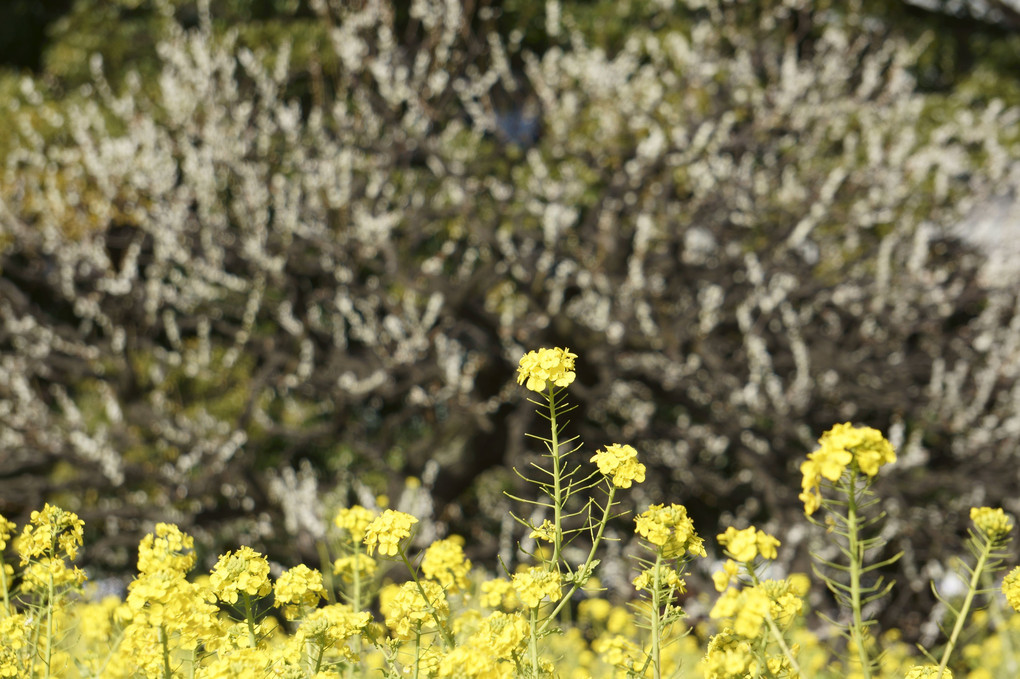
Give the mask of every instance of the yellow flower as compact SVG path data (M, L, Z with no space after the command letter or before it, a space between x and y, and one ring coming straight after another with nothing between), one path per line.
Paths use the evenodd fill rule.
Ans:
M234 553L228 552L220 557L211 574L210 583L213 591L220 600L232 604L237 602L239 594L243 593L253 597L262 597L268 595L272 590L269 578L269 565L265 556L244 545Z
M732 629L728 628L710 638L706 655L701 663L705 679L729 679L733 677L757 676L755 656L748 641L735 634Z
M596 463L601 473L607 476L612 476L612 482L614 486L622 488L629 488L634 481L640 483L644 481L646 469L644 465L637 461L637 452L632 446L613 443L606 446L605 450L599 451L589 460Z
M487 649L497 658L504 660L512 660L514 655L521 647L529 632L529 624L520 614L509 614L497 611L485 618L479 630L473 635L470 643L476 644Z
M675 504L666 507L662 505L652 505L644 512L635 518L636 532L649 542L661 548L662 556L666 558L678 558L686 552L695 555L706 556L702 539L697 534L684 506Z
M435 624L435 617L445 620L449 615L449 604L442 588L436 583L428 581L421 581L421 591L415 582L409 581L399 586L392 586L384 590L385 598L380 592L380 608L386 620L386 625L393 631L395 638L407 640L414 637L415 632L426 626ZM422 598L423 589L428 600Z
M482 606L493 609L497 608L512 609L517 607L519 603L513 588L513 584L508 580L503 577L483 582L481 586L480 602Z
M738 635L747 639L754 639L759 635L766 617L770 612L770 601L768 595L757 586L743 590L729 589L718 598L710 613L710 617L714 619L724 619L731 620L733 625L733 631Z
M32 511L29 525L25 526L15 545L21 557L21 565L27 564L31 559L47 556L56 557L61 550L67 557L73 560L77 554L77 548L83 544L83 529L84 523L77 515L46 503L42 511Z
M398 554L399 544L402 540L410 536L411 526L419 521L414 517L399 511L387 509L367 526L363 540L368 548L368 553L372 555L377 546L381 555L394 556Z
M339 510L334 520L336 527L347 531L355 543L361 543L364 539L365 533L368 526L376 516L374 512L360 505L356 505L350 508L343 508Z
M659 584L660 588L671 588L677 590L681 593L686 592L686 583L673 568L661 564L658 569ZM652 591L655 585L656 569L654 566L643 571L633 582L634 587L640 591Z
M744 563L753 561L759 553L763 558L775 559L777 555L776 547L781 543L774 537L758 530L753 526L743 530L738 530L731 526L724 533L717 536L718 541L736 561Z
M195 564L196 556L193 551L194 547L194 541L192 537L184 533L175 525L164 523L158 523L155 527L155 531L146 535L139 544L139 554L137 566L140 573L150 573L162 570L171 570L186 574Z
M915 666L908 670L904 679L935 679L940 676L938 666L934 665L926 665L922 666ZM942 679L953 679L953 673L946 667L941 674Z
M555 531L555 527L550 520L546 519L537 528L536 526L528 536L534 539L543 540L547 542L552 542L554 539Z
M275 595L274 606L282 607L287 620L293 620L301 608L314 608L326 594L320 572L303 564L299 564L281 574L275 583L274 590Z
M735 580L739 571L739 565L731 559L727 559L723 566L723 569L714 573L712 577L715 588L719 592L725 591L731 582Z
M872 477L876 475L880 467L896 460L894 449L878 430L868 427L855 427L850 423L836 424L819 438L820 449L808 454L808 459L801 465L802 491L798 496L805 506L805 514L811 516L821 505L820 485L823 478L831 482L838 481L847 467L854 463L861 472Z
M466 589L468 585L467 577L471 567L471 561L466 558L462 547L464 540L459 535L434 542L426 550L421 563L422 571L426 577L436 581L446 590L452 592Z
M1008 603L1015 611L1020 612L1020 565L1009 572L1004 578L1002 586L1002 590L1006 598Z
M540 567L532 567L513 576L513 587L518 597L523 603L526 608L533 608L538 606L543 599L558 600L562 593L560 574L548 571Z
M16 524L8 520L2 515L0 515L0 552L6 549L8 541L14 533L16 528Z
M592 649L601 656L603 661L611 666L627 668L633 666L640 652L638 648L628 639L623 635L599 636L592 644Z
M554 348L550 349L542 348L526 354L520 359L517 378L518 384L524 384L527 380L526 389L538 392L544 392L548 381L559 387L567 387L575 380L574 365L574 359L578 356L567 349Z
M312 611L302 622L291 641L298 649L304 649L306 644L312 643L324 652L328 650L337 656L336 659L350 662L356 660L352 652L344 645L347 640L362 634L371 619L371 614L367 612L354 612L350 606L342 604L332 604Z
M978 507L970 509L970 518L979 532L991 541L996 542L1002 541L1009 534L1013 527L1012 519L1000 508Z

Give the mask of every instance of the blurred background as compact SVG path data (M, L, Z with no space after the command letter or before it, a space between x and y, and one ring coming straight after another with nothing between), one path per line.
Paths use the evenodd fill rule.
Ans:
M568 347L579 355L571 430L584 441L583 460L612 441L634 445L651 473L624 501L639 512L652 502L683 502L710 546L725 526L754 524L782 537L781 566L804 571L815 534L802 520L799 465L823 431L844 420L880 428L896 446L900 460L879 478L890 552L903 549L887 616L911 638L931 628L929 579L942 580L947 556L961 553L969 506L992 505L1020 515L1020 10L1011 0L945 2L761 0L465 1L281 0L7 0L0 10L0 513L20 524L46 500L78 512L86 522L85 565L94 579L131 577L138 539L158 521L173 521L195 535L205 567L224 551L248 543L284 565L319 563L315 544L338 506L390 504L421 517L420 543L459 532L476 562L495 569L497 553L513 565L518 531L505 492L523 493L513 472L541 452L524 434L544 432L514 374L519 356L542 345ZM613 596L625 596L631 524L621 519L605 578Z

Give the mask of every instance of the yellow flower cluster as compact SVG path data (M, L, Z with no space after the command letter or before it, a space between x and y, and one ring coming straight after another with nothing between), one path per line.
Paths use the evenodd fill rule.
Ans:
M0 551L5 550L8 542L16 529L16 524L8 520L2 515L0 515Z
M1003 579L1002 590L1008 603L1015 611L1020 612L1020 565L1011 570Z
M711 619L724 619L732 621L732 626L735 633L746 639L753 639L758 637L761 632L766 616L770 614L770 601L766 592L756 586L744 589L729 588L718 598L710 613Z
M15 545L21 557L21 565L27 564L31 559L47 556L58 558L58 552L63 552L63 556L73 560L77 555L77 550L83 543L83 530L84 522L74 513L60 509L47 503L41 511L32 511L29 524L25 526Z
M502 608L506 610L512 610L518 607L519 601L516 596L513 584L508 580L504 578L495 578L497 579L487 580L481 584L480 602L482 606L493 609L497 609Z
M436 581L445 590L451 593L468 589L468 574L471 568L471 562L465 556L463 549L463 538L456 536L436 541L426 549L421 564L422 571L426 577Z
M347 531L351 538L356 543L361 543L364 539L368 527L375 518L376 514L370 510L360 505L356 505L349 508L341 508L334 519L334 523L338 529Z
M274 605L283 608L284 616L289 620L293 620L302 609L314 608L326 594L323 586L322 575L318 570L311 569L302 563L280 574L274 586L274 592L275 596Z
M660 589L668 588L683 593L686 591L686 582L680 576L675 569L661 563L658 567L654 566L644 570L633 580L633 584L636 589L640 591L651 591L655 586L656 573L658 575L659 585Z
M941 674L937 665L924 665L910 668L903 679L937 679L941 676L941 679L953 679L953 674L951 670L946 667Z
M378 548L380 555L393 556L398 554L400 541L410 536L411 526L417 522L416 518L408 514L391 509L387 509L366 527L363 540L367 547L370 555Z
M781 544L778 539L762 531L758 530L753 526L743 530L738 530L732 526L727 528L725 532L716 536L719 543L730 557L739 562L748 563L754 560L759 553L764 559L775 559L777 555L777 547Z
M237 603L239 594L245 594L251 597L262 597L268 595L272 589L269 579L269 564L264 556L249 547L245 546L240 548L234 553L228 552L220 557L211 574L210 583L213 591L220 600L232 604Z
M644 512L635 518L636 532L649 542L659 547L663 557L669 559L678 558L686 553L693 555L706 556L702 538L698 536L684 506L676 504L669 505L653 504Z
M358 553L353 555L344 557L337 558L333 564L333 573L340 576L346 582L353 582L356 569L358 572L358 577L363 580L370 578L375 573L377 565L375 560L363 553Z
M527 389L538 392L546 392L547 382L561 388L568 386L575 380L574 361L577 356L566 349L555 348L551 349L542 348L527 353L520 359L517 378L518 384L526 384Z
M392 585L380 591L380 608L385 618L386 624L398 639L411 639L417 631L435 624L435 617L445 621L450 611L446 595L441 586L431 581L421 581L421 590L416 582L409 581L399 585ZM425 598L421 595L424 590Z
M535 608L545 599L558 600L562 593L562 587L560 575L554 571L549 571L541 567L533 567L513 575L513 588L520 600L526 608Z
M833 483L838 481L846 469L852 465L867 476L874 477L882 465L895 462L896 456L893 447L878 430L868 427L856 427L849 423L836 425L821 436L819 440L820 448L808 455L808 460L801 464L802 490L799 497L805 506L805 514L811 516L821 505L821 483L823 478Z
M1013 527L1013 519L1000 508L980 507L975 507L970 509L970 518L979 532L992 542L1000 542L1009 534Z
M137 566L140 573L151 573L163 570L177 571L183 573L189 572L195 564L194 541L192 537L184 533L175 525L164 523L157 523L153 533L148 534L140 541Z
M324 652L328 650L333 657L323 657L328 661L352 661L356 660L351 650L346 644L348 640L363 634L371 619L371 614L367 612L354 612L350 606L343 604L332 604L313 611L302 621L290 643L292 657L297 656L310 645Z
M613 485L622 488L629 488L635 481L639 483L644 482L646 469L644 465L637 461L637 452L631 445L609 444L604 450L597 451L590 461L596 463L601 473L607 477L611 476Z

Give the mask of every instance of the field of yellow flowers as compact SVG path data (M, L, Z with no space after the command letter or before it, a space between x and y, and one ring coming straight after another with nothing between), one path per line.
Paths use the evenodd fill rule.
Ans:
M936 649L912 649L898 640L895 630L880 631L866 613L891 587L872 575L897 557L876 564L868 558L882 546L880 501L870 483L897 455L878 430L837 423L801 465L805 517L839 546L836 561L815 556L814 579L828 588L845 615L819 622L805 604L813 580L803 573L767 580L768 565L783 547L776 538L755 528L728 526L713 537L727 558L713 577L716 593L707 621L690 622L685 611L689 565L707 555L704 539L682 504L654 504L633 515L633 526L645 551L633 555L633 597L622 606L603 598L598 573L607 522L630 511L620 496L646 476L637 450L627 444L608 444L590 456L565 432L575 355L561 348L533 350L521 359L518 376L550 429L540 437L547 463L519 473L533 484L535 497L510 499L549 510L539 525L518 517L524 531L539 545L517 571L472 565L458 537L442 538L417 554L408 545L418 519L401 511L354 506L338 509L327 549L333 566L321 571L300 563L272 579L268 559L246 545L222 555L210 573L191 577L196 560L193 539L173 525L160 523L139 544L136 574L124 598L89 599L85 573L73 564L83 541L83 523L74 513L46 504L22 529L0 516L0 677L304 678L559 677L566 679L652 677L759 678L821 677L904 678L961 676L986 679L1020 677L1020 615L1020 566L1000 579L1014 521L999 508L978 507L971 510L970 555L957 565L966 593L942 601L944 638ZM401 582L383 581L384 560L402 564L407 577ZM564 547L576 542L585 546L585 560L568 560Z

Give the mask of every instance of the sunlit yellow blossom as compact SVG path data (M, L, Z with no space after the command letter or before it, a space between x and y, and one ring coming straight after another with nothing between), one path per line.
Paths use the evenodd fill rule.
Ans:
M562 592L560 575L555 572L551 572L539 567L533 567L513 575L513 587L518 597L527 609L537 607L546 597L552 600L558 600Z
M681 557L686 551L692 555L706 556L702 538L698 536L684 506L672 504L667 507L663 505L652 505L644 512L635 518L636 532L649 542L660 547L663 557L668 559Z
M249 547L243 546L234 553L228 552L220 557L211 574L210 581L213 592L223 601L234 605L238 600L238 595L243 593L253 597L262 597L268 595L272 589L269 579L269 564L264 556Z
M16 524L8 520L2 515L0 515L0 551L6 549L8 542L16 529Z
M758 530L753 526L743 530L738 530L731 526L727 528L725 532L716 536L719 542L736 561L744 563L752 562L759 553L763 558L775 559L777 555L777 548L780 543L778 539L762 531Z
M497 611L492 613L482 621L482 625L472 636L471 642L489 650L497 658L504 660L512 660L514 654L521 649L523 642L527 639L529 632L528 622L519 614L510 614Z
M157 523L153 532L146 535L140 542L137 566L140 573L149 573L161 570L174 570L183 573L189 572L195 564L194 541L192 537L183 532L175 525L164 523Z
M258 649L252 648L234 649L228 653L218 655L213 659L201 665L195 674L196 679L254 679L266 676L271 660L265 653Z
M418 520L409 514L391 509L387 509L367 526L363 540L367 547L370 555L378 547L380 555L393 556L398 555L399 545L402 540L410 536L411 528Z
M875 476L883 465L895 462L896 456L893 447L878 430L868 427L855 427L850 423L836 424L819 438L820 449L808 454L808 459L801 464L802 490L799 497L805 506L805 514L810 516L821 506L820 486L823 478L833 483L838 481L847 467L854 463L861 472L869 476Z
M604 450L599 451L589 460L596 463L601 473L607 477L611 476L613 485L622 488L629 488L635 481L639 483L644 482L646 469L644 465L637 461L637 452L631 445L609 444Z
M529 536L533 539L543 540L547 542L551 542L554 540L555 532L555 527L553 523L546 518L541 524L533 529Z
M275 596L274 605L283 608L284 616L289 620L293 620L302 608L314 608L326 594L323 586L322 575L318 570L311 569L302 563L281 574L273 587Z
M1002 586L1002 590L1008 603L1015 611L1020 612L1020 566L1017 566L1008 573L1004 578Z
M460 679L509 679L514 676L513 665L509 663L501 662L487 649L473 644L466 644L452 649L441 661L437 677Z
M592 648L601 658L604 662L612 666L626 668L632 667L641 651L625 636L615 634L600 636L592 643Z
M498 579L488 580L481 584L480 602L482 606L493 609L498 608L503 608L509 610L516 608L519 604L513 585L510 581L504 578L496 578Z
M756 587L740 590L730 588L718 598L710 613L710 618L731 620L734 632L747 639L752 639L758 636L761 631L765 618L770 612L770 602L767 593Z
M703 676L707 679L733 679L737 677L758 676L756 659L748 640L736 635L732 629L726 629L710 638L706 655L702 661Z
M731 559L727 559L723 565L723 569L714 573L712 577L715 588L719 592L725 591L731 582L735 580L739 572L739 565Z
M360 505L356 505L349 508L341 508L338 512L334 520L336 527L348 532L352 540L356 543L361 543L364 539L366 531L370 523L376 518L376 513Z
M316 649L315 656L322 652L324 661L355 661L356 659L351 650L345 645L347 641L363 633L372 618L369 612L354 612L350 606L342 604L332 604L315 610L303 619L294 636L292 642L298 650L304 650L307 644L312 644Z
M991 541L998 542L1004 539L1013 528L1013 519L1000 508L980 507L970 509L970 517L976 528Z
M546 391L547 381L559 387L569 386L575 380L574 365L574 359L578 356L567 349L554 348L550 349L543 348L538 350L527 353L520 359L518 371L518 384L525 384L527 389L538 392Z
M22 663L21 652L28 643L28 631L30 627L24 615L16 614L0 618L0 661L0 677L18 677L27 676L27 667Z
M644 570L633 580L633 584L636 589L640 591L652 591L655 585L656 571L658 571L659 583L659 588L670 588L678 591L682 593L686 591L686 583L674 569L665 565L660 565L657 570L655 566Z
M799 593L801 585L798 578L792 577L787 579L777 580L766 580L759 583L755 588L759 590L766 595L770 603L769 613L773 620L781 627L785 627L792 623L794 619L801 611L803 607L803 601Z
M22 573L22 580L21 587L25 592L36 591L46 591L51 585L58 588L69 587L80 587L86 580L86 574L77 567L69 568L65 560L61 558L40 557L29 564Z
M422 572L429 578L439 583L446 591L453 592L466 589L468 585L467 577L471 567L471 561L465 557L462 545L464 541L459 535L434 542L426 550L421 563Z
M393 631L395 637L401 639L411 639L416 631L434 625L436 616L443 622L449 615L449 604L441 586L434 582L424 581L420 583L428 600L423 599L421 591L415 582L411 581L385 589L386 597L380 595L380 607L386 621L386 625Z
M24 527L22 533L15 542L15 546L21 557L21 565L27 564L31 559L46 556L57 557L59 551L71 559L76 558L77 550L83 543L83 532L84 522L74 513L60 509L47 503L42 511L32 511L30 519L30 523Z
M942 679L953 679L953 674L947 667L940 674L938 665L925 665L923 666L915 666L908 670L904 679L936 679L941 676Z

